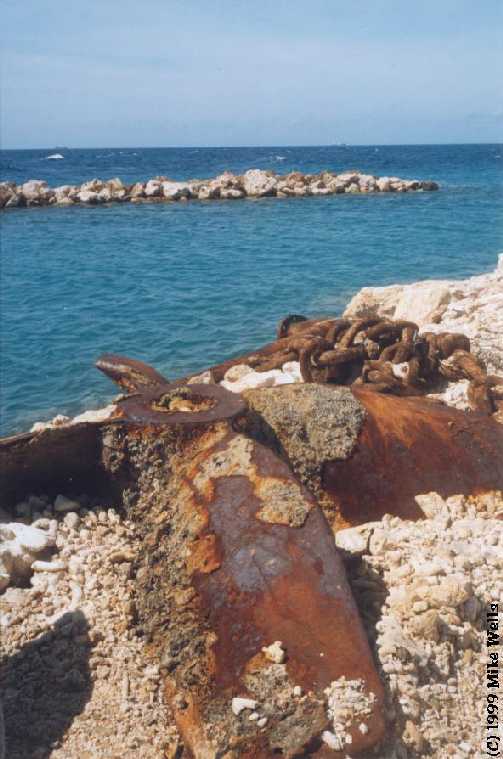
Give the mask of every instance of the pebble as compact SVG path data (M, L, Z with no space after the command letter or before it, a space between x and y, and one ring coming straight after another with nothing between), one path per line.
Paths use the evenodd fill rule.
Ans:
M51 562L47 561L37 560L32 564L32 570L36 572L61 572L65 570L67 566L62 562L57 560Z
M358 528L346 528L348 529L339 530L335 536L335 540L337 547L349 553L356 555L363 555L368 550L369 538L362 534Z
M286 653L284 649L283 645L281 641L275 641L275 642L266 647L263 647L262 650L268 660L275 663L280 664L284 662L286 658Z
M72 530L76 530L80 523L80 517L78 513L70 511L66 515L64 519L64 523L68 528Z
M251 710L255 710L257 706L257 701L252 699L241 697L235 697L232 699L231 706L232 712L237 716L244 710L248 709Z

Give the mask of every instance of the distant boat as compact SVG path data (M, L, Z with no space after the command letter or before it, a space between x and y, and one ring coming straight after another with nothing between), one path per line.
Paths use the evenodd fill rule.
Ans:
M55 153L46 157L46 160L55 160L62 159L65 157L61 154L59 153Z

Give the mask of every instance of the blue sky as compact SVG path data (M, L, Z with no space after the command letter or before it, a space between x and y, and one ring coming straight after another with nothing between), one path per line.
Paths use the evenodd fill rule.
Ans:
M3 50L1 139L3 148L47 147L272 145L428 143L502 141L503 131L503 0L420 0L253 0L89 0L80 3L69 0L3 0L2 21Z

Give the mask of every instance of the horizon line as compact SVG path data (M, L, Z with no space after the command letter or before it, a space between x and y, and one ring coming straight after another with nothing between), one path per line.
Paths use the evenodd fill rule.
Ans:
M113 145L75 146L71 147L54 144L48 146L28 147L0 147L0 152L41 151L58 149L63 150L102 150L106 149L147 150L159 150L163 149L180 150L200 149L213 150L225 150L295 148L332 147L348 148L355 147L405 147L448 146L481 145L503 145L503 142L478 141L459 142L437 142L385 143L347 143L341 142L337 143L287 144L234 145L158 145L152 146L130 145Z

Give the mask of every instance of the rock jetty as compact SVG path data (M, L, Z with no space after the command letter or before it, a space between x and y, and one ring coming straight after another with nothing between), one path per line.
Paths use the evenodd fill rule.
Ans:
M347 193L377 193L431 191L438 189L438 184L430 180L411 180L394 177L380 177L355 171L348 171L338 174L327 171L316 174L306 174L296 171L282 176L268 170L251 169L240 176L227 171L213 179L176 181L163 176L157 176L145 182L126 184L118 178L107 180L93 179L80 185L64 185L52 188L43 180L30 180L21 185L10 182L0 182L0 209L43 206L97 205L119 202L158 202L223 199L257 198L274 196L279 198L329 195Z

